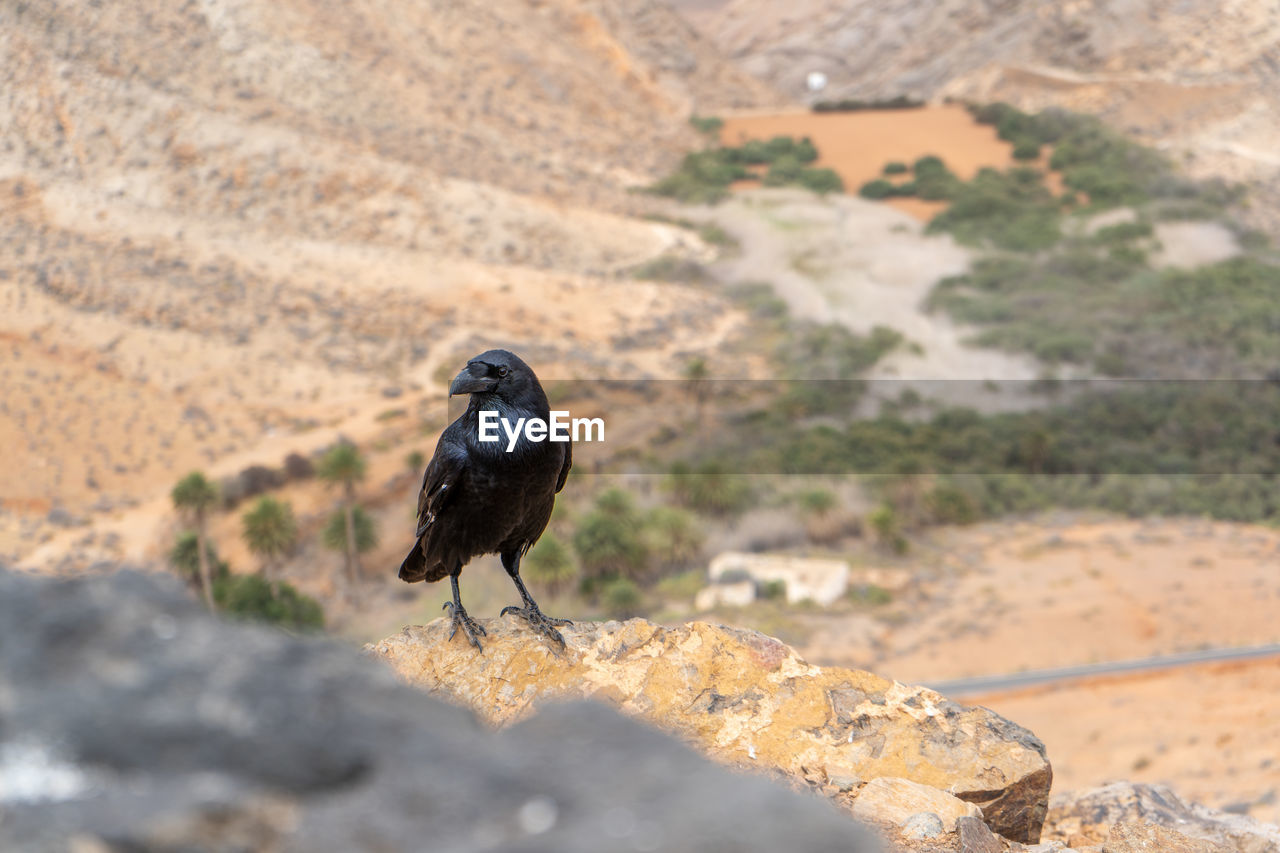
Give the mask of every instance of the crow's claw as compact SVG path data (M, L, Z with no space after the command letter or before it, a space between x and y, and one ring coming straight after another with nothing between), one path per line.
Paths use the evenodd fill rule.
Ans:
M535 604L527 607L508 606L502 609L499 616L504 616L509 613L519 616L527 622L531 628L547 637L563 650L566 646L563 635L555 628L574 624L569 620L545 616Z
M486 630L467 614L464 608L451 602L445 602L442 609L448 610L451 620L451 629L447 640L452 640L457 630L461 626L471 645L479 651L483 651L477 635L487 636Z

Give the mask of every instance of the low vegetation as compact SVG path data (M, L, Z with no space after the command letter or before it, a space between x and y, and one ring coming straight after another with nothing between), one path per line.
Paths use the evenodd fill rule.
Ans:
M874 110L915 109L924 107L926 102L904 95L899 95L892 98L871 100L849 99L843 99L831 101L819 101L812 105L812 110L818 113L841 112L850 112Z
M739 146L716 146L687 154L676 172L650 187L648 192L692 204L713 204L727 197L729 186L735 181L759 177L765 186L800 186L818 193L843 191L843 182L833 170L810 166L818 157L818 151L807 137L797 140L788 136L778 136L768 140L750 140Z

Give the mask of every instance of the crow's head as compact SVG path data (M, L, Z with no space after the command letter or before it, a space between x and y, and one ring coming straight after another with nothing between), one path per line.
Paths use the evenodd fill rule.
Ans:
M496 349L487 351L469 360L466 366L452 381L449 391L450 396L469 394L474 397L495 397L514 405L545 403L546 397L535 374L518 356L506 350Z

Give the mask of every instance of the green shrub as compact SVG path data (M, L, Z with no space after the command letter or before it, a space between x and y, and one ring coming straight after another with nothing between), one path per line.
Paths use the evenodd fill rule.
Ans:
M948 200L954 195L961 183L940 158L933 155L927 155L916 160L912 168L916 195L925 200Z
M844 188L843 179L834 170L827 168L806 168L801 171L798 182L801 186L815 193L822 195L833 192L842 192Z
M1030 168L1015 168L1004 172L984 167L972 181L957 184L950 205L930 222L928 229L933 232L946 231L951 233L962 243L977 245L988 242L999 248L1024 251L1044 249L1054 245L1061 239L1060 221L1061 217L1056 200L1044 185L1041 173Z
M761 182L766 186L780 186L797 183L800 179L804 171L804 167L800 160L793 155L788 153L773 160L768 171Z
M717 136L723 127L723 121L720 117L708 116L704 117L702 116L692 115L689 120L690 124L699 132L705 135L712 136Z
M785 601L787 586L785 580L778 579L776 580L766 581L759 583L759 597L765 600L774 601Z
M813 488L800 493L797 503L801 510L806 516L823 517L834 509L837 504L836 496L828 490L823 488Z
M666 481L667 487L679 503L698 511L720 516L736 514L746 509L752 498L749 478L730 473L726 465L717 461L707 461L693 467L681 461L672 466Z
M882 504L870 513L867 519L869 526L874 532L878 543L897 554L904 554L908 548L908 543L901 531L899 518L893 507L888 504Z
M940 483L933 488L926 499L931 514L934 521L941 524L971 524L979 518L979 509L972 497L955 485L947 483Z
M299 592L287 582L270 582L258 575L227 575L221 576L214 584L214 599L219 608L234 617L263 622L297 630L320 630L324 624L323 609L317 601Z
M689 513L674 507L658 506L649 511L643 522L643 535L648 551L667 569L690 565L700 556L704 535L698 521Z
M728 287L727 293L730 297L745 307L754 318L761 320L785 320L789 314L787 303L777 296L775 288L767 282L745 282Z
M635 279L690 284L697 284L707 281L710 277L705 267L696 261L676 255L663 254L630 268L630 275Z
M888 590L875 584L867 584L865 585L856 585L850 588L849 598L855 602L873 607L883 606L892 602L892 593Z
M1029 139L1021 139L1014 144L1012 155L1014 159L1022 161L1035 160L1040 156L1041 146L1039 142Z
M873 200L881 200L893 196L895 192L894 184L884 179L875 179L865 183L859 188L859 194L861 197Z
M582 566L584 578L589 581L603 578L622 577L640 578L644 575L649 559L648 548L641 535L641 521L630 495L622 489L612 488L601 494L597 499L595 507L580 520L573 535L573 544Z
M608 615L615 619L628 619L643 614L643 597L639 588L632 580L625 578L616 578L606 583L602 588L600 594L601 603Z
M925 106L925 102L905 95L900 95L887 99L866 100L856 99L843 99L835 101L819 101L813 104L812 110L819 113L830 112L845 112L875 110L915 109Z
M547 531L529 551L522 562L523 574L531 580L545 587L553 594L558 594L562 589L567 588L579 574L569 547L553 532Z
M883 168L883 174L888 175L904 174L909 171L908 166L904 163L900 161L889 161Z

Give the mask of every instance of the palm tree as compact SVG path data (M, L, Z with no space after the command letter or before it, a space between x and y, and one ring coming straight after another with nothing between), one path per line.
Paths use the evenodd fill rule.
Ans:
M218 495L216 486L200 471L193 471L177 483L171 493L172 502L179 512L189 516L194 522L196 530L198 565L201 588L207 606L210 610L214 609L206 527L207 512L217 503Z
M682 372L685 380L689 383L688 387L695 404L695 414L697 422L701 425L703 418L703 409L711 390L709 385L706 381L710 375L709 368L705 359L701 357L695 357L687 362Z
M365 477L365 460L354 445L344 442L336 445L322 457L317 470L318 476L330 484L343 486L343 510L345 518L345 551L346 567L349 581L354 587L359 572L357 544L359 540L355 526L355 513L356 505L355 484Z
M377 546L379 540L375 520L362 507L356 506L351 514L351 519L355 537L355 550L359 553L366 553ZM348 534L347 513L340 510L330 516L322 531L321 537L323 545L331 550L347 552L348 548Z
M297 525L290 503L264 495L242 516L243 536L250 550L264 559L264 576L277 559L291 550L297 539Z

